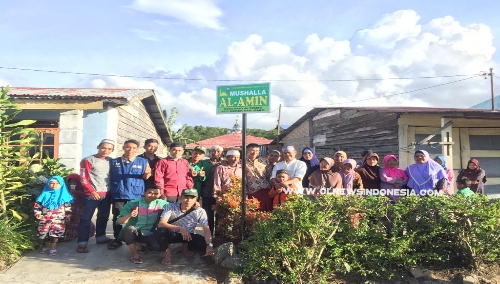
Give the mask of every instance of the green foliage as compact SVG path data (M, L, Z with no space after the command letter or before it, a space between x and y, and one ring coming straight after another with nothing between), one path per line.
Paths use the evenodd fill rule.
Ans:
M276 209L270 217L255 224L253 234L241 244L247 262L244 271L245 275L258 275L263 278L271 277L282 283L325 283L335 274L353 273L367 277L380 277L391 279L405 270L416 266L425 267L460 267L476 269L482 264L500 260L500 201L491 202L483 195L464 197L460 195L425 197L410 196L400 199L397 204L391 204L387 198L383 197L338 196L326 195L314 202L304 198L292 198L280 208Z
M32 248L32 242L26 237L29 233L27 232L34 229L28 227L17 222L13 222L12 220L6 220L0 217L0 267L14 263L20 256L22 251L28 249Z

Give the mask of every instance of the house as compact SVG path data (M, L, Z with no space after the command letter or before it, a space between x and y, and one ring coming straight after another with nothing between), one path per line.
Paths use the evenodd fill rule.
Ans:
M477 158L489 177L484 189L490 196L496 198L500 197L500 112L482 109L422 108L412 107L345 107L341 108L316 108L311 110L280 134L280 144L296 146L298 152L305 147L314 147L318 157L332 157L337 150L347 151L348 157L359 161L363 150L370 149L382 156L389 154L395 154L399 156L400 167L404 169L413 162L413 152L418 149L425 149L434 157L441 154L446 157L448 165L453 165L454 173L458 175L459 170L466 167L469 158ZM437 134L425 141L431 134Z
M38 132L40 140L40 147L31 153L40 152L42 157L46 157L46 152L50 158L60 158L60 162L70 168L79 170L79 163L82 158L96 153L96 148L100 141L105 138L112 139L118 143L112 156L119 156L123 155L122 144L129 139L135 139L142 143L149 138L154 138L160 141L158 153L166 153L165 145L169 144L172 140L160 106L153 90L143 89L89 89L67 88L10 88L8 94L19 105L22 110L15 120L27 119L36 120L36 123L30 126Z
M219 136L203 140L193 143L187 144L186 147L188 149L192 149L197 146L202 146L208 149L215 145L218 145L224 148L224 150L235 149L242 149L242 129L237 118L236 122L232 129L232 131L224 135ZM258 137L246 134L246 145L253 143L260 145L261 154L264 155L267 153L267 146L274 140Z

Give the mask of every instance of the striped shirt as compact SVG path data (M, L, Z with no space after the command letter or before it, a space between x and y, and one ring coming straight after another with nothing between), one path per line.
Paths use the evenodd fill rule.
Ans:
M206 212L203 208L199 207L194 210L185 216L178 220L172 223L172 225L179 226L185 228L188 232L193 233L195 232L195 229L198 223L202 226L208 226L208 220ZM165 218L170 221L184 214L181 210L181 203L169 203L161 215L161 218ZM177 230L172 230L175 232L180 232Z

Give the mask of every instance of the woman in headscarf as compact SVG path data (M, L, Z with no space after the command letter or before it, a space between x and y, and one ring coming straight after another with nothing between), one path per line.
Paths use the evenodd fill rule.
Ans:
M308 188L309 186L309 176L315 171L319 169L319 165L320 163L317 157L316 157L314 149L313 149L309 147L305 147L302 151L302 155L300 159L298 159L306 163L307 167L307 171L302 180L302 184L303 188Z
M379 174L380 168L378 165L379 157L377 153L371 153L367 155L366 154L363 165L357 168L356 167L356 172L360 175L363 182L364 188L369 189L380 189L380 184L381 180Z
M425 195L425 191L438 189L439 190L444 191L447 185L446 173L443 167L430 158L428 152L424 150L419 150L414 153L414 157L415 163L410 165L406 168L405 172L408 177L408 181L407 186L415 191L415 193L421 195Z
M342 167L342 168L339 172L340 175L342 179L342 187L346 190L346 194L349 194L349 191L352 190L359 189L363 189L363 183L361 178L359 174L354 170L356 166L356 161L352 159L348 159L343 162Z
M80 174L72 173L66 177L66 182L68 186L70 192L73 197L74 201L72 204L72 216L70 221L66 223L66 228L63 241L68 241L77 239L78 233L78 226L80 221L81 215L83 212L84 202L86 197L84 191L84 189L80 181ZM95 225L91 220L90 225L90 230L89 237L93 237L95 234Z
M337 151L334 155L334 165L331 169L331 171L335 172L339 172L342 168L342 166L344 162L347 158L347 156L346 152L342 151Z
M465 177L471 181L471 185L470 189L476 193L484 194L484 184L486 181L486 174L484 170L479 166L479 161L475 159L468 160L467 168L460 171L459 176L458 174L457 180L461 179Z
M440 155L434 158L434 161L439 164L443 167L446 173L448 182L448 186L449 186L453 185L454 179L454 175L453 170L446 166L446 159L444 156Z
M394 155L386 155L383 160L384 168L381 168L379 172L381 181L380 185L382 189L401 189L407 184L408 178L406 174L403 170L398 167L398 158ZM398 196L392 195L387 195L391 200L392 203L396 203Z
M309 186L312 188L316 188L316 194L319 194L319 189L324 188L328 189L333 188L342 188L342 179L339 173L334 172L330 171L330 170L334 163L334 159L326 157L320 160L320 165L319 169L313 172L310 176Z

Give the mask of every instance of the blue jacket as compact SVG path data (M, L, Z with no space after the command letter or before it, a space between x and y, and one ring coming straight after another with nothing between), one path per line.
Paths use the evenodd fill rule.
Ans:
M130 200L139 199L144 196L145 184L143 178L148 162L146 159L140 157L136 157L133 162L123 162L123 158L121 157L110 160L110 195L112 199L121 199Z

